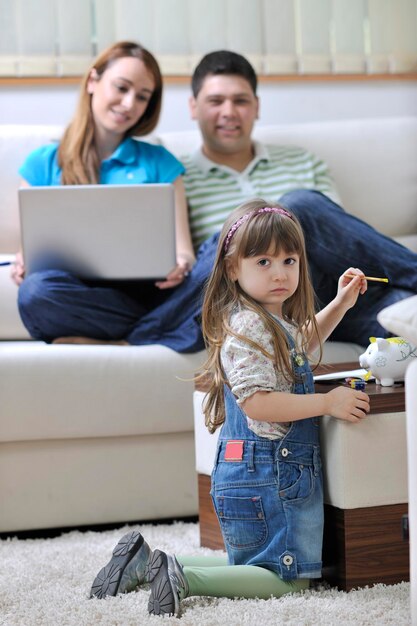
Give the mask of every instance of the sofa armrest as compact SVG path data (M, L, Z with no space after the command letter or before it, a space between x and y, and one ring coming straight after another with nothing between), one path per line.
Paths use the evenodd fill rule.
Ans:
M0 266L0 340L26 340L30 338L28 333L22 323L18 312L17 303L17 295L18 289L10 277L10 266ZM13 255L3 255L0 255L0 263L13 260Z

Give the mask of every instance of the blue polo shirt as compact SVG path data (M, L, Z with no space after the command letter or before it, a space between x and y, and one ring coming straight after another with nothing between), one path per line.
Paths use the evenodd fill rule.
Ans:
M128 137L123 141L109 158L102 161L100 169L100 184L135 184L158 183L171 183L185 171L183 165L167 150L162 146L151 144ZM52 143L43 146L30 153L19 170L19 175L32 186L56 186L61 184L61 170L58 165L57 159L58 143Z

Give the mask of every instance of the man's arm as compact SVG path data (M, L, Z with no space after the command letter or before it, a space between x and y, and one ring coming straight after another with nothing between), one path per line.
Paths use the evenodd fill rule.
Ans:
M321 192L330 198L334 202L339 205L341 205L341 199L330 171L329 167L326 162L320 159L316 156L312 154L313 160L313 165L314 177L317 191Z

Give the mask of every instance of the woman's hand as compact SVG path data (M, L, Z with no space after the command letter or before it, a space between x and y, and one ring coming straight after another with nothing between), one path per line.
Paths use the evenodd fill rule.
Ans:
M15 284L19 286L23 282L25 275L25 269L22 252L18 251L20 252L16 253L15 260L11 266L11 277Z
M161 289L166 289L175 287L181 284L188 275L191 270L194 263L194 258L187 256L183 255L179 255L177 259L177 264L175 268L170 272L164 281L159 281L154 284Z

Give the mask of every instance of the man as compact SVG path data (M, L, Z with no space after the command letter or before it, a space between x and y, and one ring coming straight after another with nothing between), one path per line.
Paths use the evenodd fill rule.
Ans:
M256 93L257 79L254 69L243 56L229 51L216 51L205 56L195 69L192 80L191 114L200 127L203 143L199 151L182 159L186 167L185 184L194 246L198 250L197 261L186 280L170 294L166 301L141 318L129 333L129 343L135 345L163 344L179 352L194 352L204 348L200 325L200 314L203 288L212 268L219 233L225 218L236 206L254 196L280 202L295 213L303 226L314 287L321 305L327 305L335 295L339 276L349 267L359 265L365 275L388 276L389 285L373 285L347 314L331 336L333 340L353 342L366 346L371 335L386 336L387 332L376 322L377 313L388 305L417 293L417 255L378 232L364 222L348 214L337 204L338 196L325 163L311 153L299 148L280 146L267 146L253 141L251 135L259 110L259 101Z
M192 79L191 116L198 122L204 143L199 151L182 159L186 167L185 182L193 240L195 247L220 230L227 215L239 204L254 196L280 202L295 213L303 226L313 283L321 305L326 305L335 295L339 276L350 266L359 265L366 275L387 276L390 284L373 285L346 316L331 337L335 340L354 342L366 346L371 335L386 336L387 332L376 321L376 314L386 306L417 293L417 255L376 231L364 222L346 213L338 204L338 195L325 163L307 151L295 147L267 146L254 141L251 136L254 124L259 115L259 101L256 93L257 79L254 69L243 56L229 51L216 51L205 56L195 70Z

